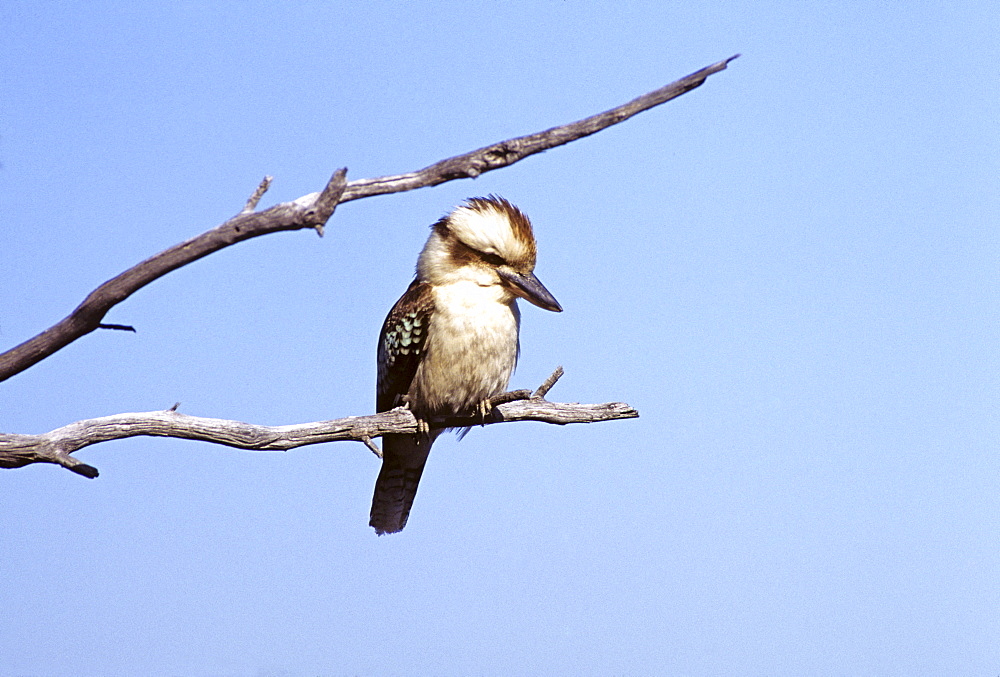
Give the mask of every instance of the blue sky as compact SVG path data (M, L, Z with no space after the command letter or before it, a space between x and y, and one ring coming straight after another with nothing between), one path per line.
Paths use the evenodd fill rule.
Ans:
M50 465L0 473L1 675L612 675L991 675L1000 671L1000 430L998 338L1000 124L996 3L643 2L225 3L45 3L7 0L0 9L0 300L0 350L14 346L66 316L94 287L132 265L237 213L265 173L276 179L262 206L316 192L341 165L356 179L415 170L447 156L595 114L736 53L744 55L696 91L599 134L475 179L344 204L319 240L312 232L281 233L232 247L160 279L113 310L107 319L139 330L92 334L0 386L0 430L36 434L83 418L180 406L183 413L277 425L368 413L374 408L375 342L384 315L409 282L429 224L466 197L497 192L531 215L539 242L538 275L564 306L562 315L523 307L522 356L513 387L534 387L560 363L567 369L551 400L632 403L642 418L587 426L502 425L437 442L405 532L377 539L366 523L378 460L360 444L321 445L285 453L249 453L193 442L140 438L99 445L77 454L102 472L92 481Z

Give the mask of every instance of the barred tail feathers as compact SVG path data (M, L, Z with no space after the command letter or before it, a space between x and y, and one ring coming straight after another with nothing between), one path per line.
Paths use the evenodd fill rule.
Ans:
M386 435L383 439L383 461L375 486L370 516L370 524L378 535L399 532L405 527L416 493L423 469L433 442L441 431L434 431L425 435Z

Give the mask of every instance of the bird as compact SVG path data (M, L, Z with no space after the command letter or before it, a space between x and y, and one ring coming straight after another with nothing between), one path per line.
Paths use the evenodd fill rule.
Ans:
M520 315L516 300L520 297L547 311L562 312L561 305L534 274L536 243L531 222L526 215L503 197L471 197L431 226L431 232L419 256L414 280L386 316L378 341L376 411L381 412L405 405L419 421L417 434L388 434L383 437L381 469L375 484L369 523L378 535L400 532L405 526L430 449L443 428L430 428L428 422L433 417L480 414L484 418L490 411L490 398L505 391L518 360Z

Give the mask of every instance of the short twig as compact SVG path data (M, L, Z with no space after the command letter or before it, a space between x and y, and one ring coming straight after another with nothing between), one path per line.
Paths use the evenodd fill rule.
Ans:
M333 213L337 205L340 201L346 189L347 183L346 178L347 168L340 168L333 175L319 195L311 209L311 214L321 214L320 218L316 218L314 228L321 238L324 234L324 225Z
M560 364L553 372L539 387L531 396L533 398L544 398L545 396L562 376L564 372L563 368Z
M531 391L527 389L520 389L520 390L505 392L497 395L490 399L491 406L494 407L507 403L520 400L530 399L532 395Z
M273 177L268 175L263 178L261 182L246 203L241 213L246 213L253 212L256 208L259 202L270 186L273 179Z
M383 454L380 448L373 442L371 438L367 436L363 436L361 440L377 457L382 458Z

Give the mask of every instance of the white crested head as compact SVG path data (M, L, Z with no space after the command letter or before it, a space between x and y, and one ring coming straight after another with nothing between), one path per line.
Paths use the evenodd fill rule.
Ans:
M434 224L431 234L418 260L418 278L425 281L441 283L455 280L457 276L483 284L487 279L496 280L495 268L506 266L524 273L531 273L536 261L536 246L530 221L523 213L505 199L492 196L471 198Z
M452 296L452 303L458 298L463 298L459 305L466 305L486 299L516 307L515 298L523 298L541 308L555 312L563 310L558 302L533 273L536 260L536 246L530 220L507 200L492 195L486 198L471 198L432 226L432 232L419 257L417 267L417 280L436 287L462 291L460 297Z
M479 252L498 256L512 267L533 269L536 256L536 247L530 221L521 211L504 199L492 195L487 198L472 198L454 210L447 218L448 228L462 243Z

